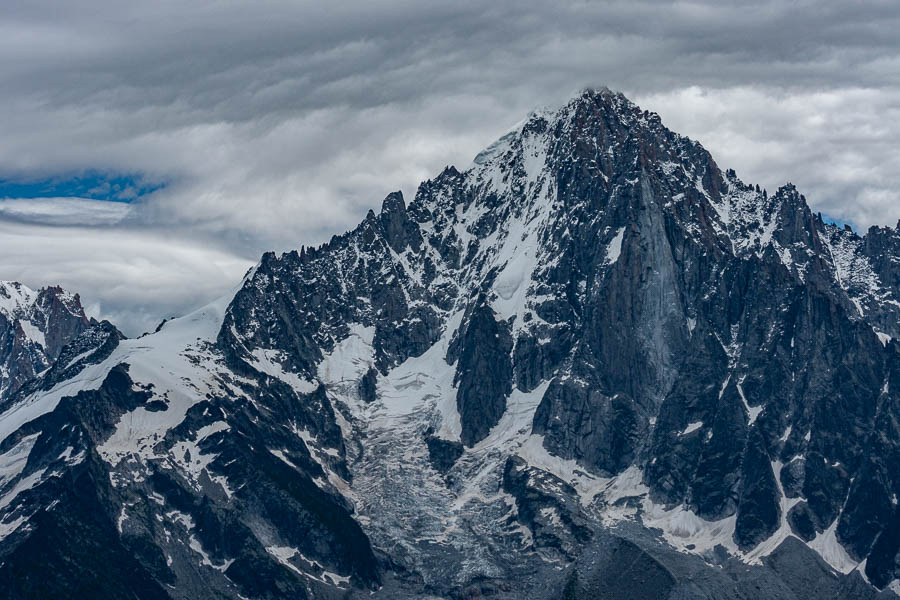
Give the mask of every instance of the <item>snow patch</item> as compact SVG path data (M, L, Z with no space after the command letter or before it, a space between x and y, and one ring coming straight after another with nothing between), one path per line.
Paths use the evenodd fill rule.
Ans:
M0 456L0 491L11 481L20 475L24 469L31 451L40 433L36 433L22 438L16 445Z
M372 347L375 333L375 326L365 327L357 323L349 325L350 332L347 337L335 345L334 349L324 357L318 366L318 375L322 382L328 385L333 385L350 382L356 384L374 363L374 351Z
M684 436L689 434L699 429L703 426L703 421L696 421L698 422L693 422L687 425L685 429L678 435Z
M9 522L0 521L0 542L9 535L14 532L23 524L27 521L27 517L21 515Z
M858 562L852 559L840 543L836 538L836 530L839 518L836 518L832 524L823 532L818 534L808 545L820 555L828 564L841 573L847 574L857 567Z
M587 472L573 459L563 459L548 452L544 445L544 436L539 434L531 434L519 448L517 454L530 465L548 472L573 486L577 491L583 506L589 506L599 493L609 490L613 483L613 478L604 478L596 476Z
M747 412L749 417L749 426L753 425L762 411L764 407L762 406L751 407L746 398L740 382L736 386L737 390Z
M43 348L46 347L46 343L44 334L38 327L28 320L22 319L19 323L26 337L36 344Z
M97 348L92 348L78 355L69 361L66 366L64 370L68 369L82 360L86 358L96 352Z
M223 564L218 565L213 562L210 556L206 553L198 539L192 534L189 539L189 547L201 556L200 565L212 568L220 572L224 572L234 561L234 559L228 559L223 562Z
M609 243L606 254L606 264L614 264L620 257L623 238L625 227L621 227Z
M261 372L290 385L295 391L301 394L305 394L312 393L317 388L317 384L309 381L301 377L295 373L288 372L283 369L282 362L285 353L277 350L256 348L251 352L255 360L252 366Z
M663 506L656 504L647 497L642 501L640 519L644 526L661 530L663 539L677 550L702 556L712 550L717 546L721 546L737 557L740 553L733 540L737 516L733 516L717 521L707 521L683 506L678 506L668 510Z
M40 482L45 470L41 469L19 480L11 490L0 497L0 509L4 509L12 503L19 494L31 489Z
M785 442L789 437L792 431L792 425L788 425L780 439L781 442Z
M350 585L350 576L342 576L327 570L317 561L309 559L300 553L298 549L290 547L280 546L268 546L265 550L283 565L301 576L318 581L325 584L340 587L345 587ZM322 572L318 576L300 569L291 562L293 560L298 560L307 564L311 569Z
M445 359L451 338L462 320L463 312L461 311L449 318L444 333L438 342L418 357L411 357L389 372L387 376L379 379L377 390L378 401L385 412L374 425L379 426L393 419L412 414L425 404L433 402L441 418L435 436L450 441L459 441L461 432L461 423L456 403L456 390L453 386L455 367L448 364Z

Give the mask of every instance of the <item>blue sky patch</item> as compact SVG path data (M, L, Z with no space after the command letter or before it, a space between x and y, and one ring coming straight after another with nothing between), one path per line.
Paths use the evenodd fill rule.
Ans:
M825 223L833 224L843 228L845 225L849 225L854 232L858 230L852 222L843 220L841 219L835 218L825 213L822 213L822 218Z
M138 174L116 174L88 171L81 174L38 179L8 179L0 178L0 198L31 198L74 197L117 202L130 202L164 188L166 183L150 181Z

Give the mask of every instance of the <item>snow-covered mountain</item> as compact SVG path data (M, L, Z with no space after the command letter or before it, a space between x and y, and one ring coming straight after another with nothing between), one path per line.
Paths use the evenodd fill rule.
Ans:
M900 591L900 344L900 229L872 228L865 236L825 223L791 184L770 195L721 170L702 146L665 128L657 116L606 90L584 92L559 109L535 113L475 158L464 172L451 167L421 185L412 203L394 192L355 229L320 247L264 256L230 295L139 340L124 340L110 324L98 324L64 348L54 366L22 388L0 415L0 585L11 597L264 598L877 598Z
M19 389L23 384L51 366L58 357L63 347L91 326L77 294L71 294L58 287L47 287L36 292L17 282L0 281L0 404Z

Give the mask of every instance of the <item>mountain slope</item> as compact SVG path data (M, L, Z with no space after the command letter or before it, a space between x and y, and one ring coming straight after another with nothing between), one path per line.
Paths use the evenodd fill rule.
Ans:
M587 91L558 110L535 113L477 157L466 172L450 167L422 185L410 205L394 192L355 229L320 247L263 257L231 296L135 341L104 336L106 350L76 372L39 378L1 416L0 582L20 597L73 596L90 584L96 597L329 597L373 591L386 597L585 597L612 586L624 597L871 598L898 581L900 347L893 339L900 334L900 230L873 228L865 237L823 222L791 184L770 195L721 170L699 144L672 132L619 94ZM79 546L36 556L46 540L73 535ZM57 568L77 554L75 571ZM74 498L57 490L82 489Z

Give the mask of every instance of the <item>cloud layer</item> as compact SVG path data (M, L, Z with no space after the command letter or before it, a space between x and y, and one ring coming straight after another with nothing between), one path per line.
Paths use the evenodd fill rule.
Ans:
M900 188L900 104L900 6L895 2L669 2L653 1L528 3L314 2L157 2L140 5L102 0L73 3L10 0L0 10L0 80L0 134L0 177L47 177L90 170L140 174L167 187L136 202L121 220L97 213L103 225L89 227L57 214L65 209L87 216L92 208L61 209L43 221L26 207L1 203L0 278L22 278L32 285L60 281L81 292L104 316L117 316L131 333L162 317L226 292L261 251L317 243L355 224L394 188L412 196L418 183L448 164L462 165L535 106L559 104L580 88L602 84L623 91L675 129L704 143L724 167L734 167L743 179L772 189L789 180L798 185L815 209L860 226L897 223L900 213L896 190Z

